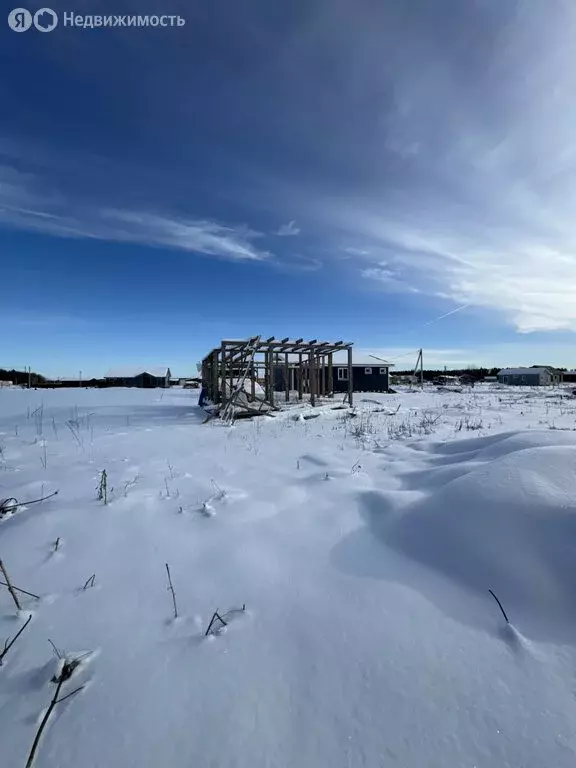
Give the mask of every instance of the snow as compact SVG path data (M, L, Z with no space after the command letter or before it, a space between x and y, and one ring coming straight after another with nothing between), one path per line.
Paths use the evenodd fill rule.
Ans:
M61 670L47 639L82 663L62 689L64 695L86 683L86 688L56 707L39 745L35 768L198 766L301 768L398 765L404 768L574 766L576 748L573 672L576 662L576 403L567 390L477 385L471 392L402 391L394 395L356 395L354 416L331 400L314 410L294 403L285 413L228 426L204 421L195 390L81 389L34 391L4 388L0 393L0 496L29 501L59 490L49 501L27 505L0 523L0 555L15 585L40 595L40 602L23 595L20 618L6 589L0 590L0 639L14 636L31 610L34 618L5 657L0 673L0 737L2 766L24 766L42 716L55 692L50 678ZM203 633L217 610L228 625L206 638ZM108 477L108 504L96 498L103 469ZM165 565L169 564L179 615L175 620ZM508 626L488 590L497 593L512 623Z

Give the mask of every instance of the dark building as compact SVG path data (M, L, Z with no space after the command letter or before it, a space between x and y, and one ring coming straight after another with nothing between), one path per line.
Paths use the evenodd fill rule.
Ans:
M383 362L373 361L373 363L353 363L352 369L353 387L353 392L389 392L389 369L390 365ZM331 390L335 393L348 393L348 366L334 362L332 368L332 386ZM279 364L274 371L275 390L281 392L285 390L285 368ZM298 373L296 366L290 366L289 370L290 384L290 390L296 391L298 387L297 377ZM325 377L328 381L330 367L326 365L318 370L317 374L319 378ZM307 373L305 369L304 374L307 380Z
M502 369L498 374L498 379L499 383L515 386L543 386L561 383L562 379L562 373L552 368L540 366L539 367L521 368L512 368Z
M148 388L163 387L168 387L170 384L171 373L169 368L165 367L153 367L145 370L141 369L112 369L105 376L108 386Z
M375 364L363 364L353 363L353 392L388 392L389 388L389 365L374 360ZM332 373L333 381L333 391L343 393L348 391L348 370L347 366L340 366L334 364Z

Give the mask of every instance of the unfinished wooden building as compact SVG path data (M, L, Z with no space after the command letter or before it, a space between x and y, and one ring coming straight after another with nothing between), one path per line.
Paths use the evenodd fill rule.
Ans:
M220 413L229 414L234 411L260 412L278 407L283 402L290 402L291 396L299 400L307 399L313 407L322 397L334 397L333 353L347 351L347 397L349 404L353 404L353 382L352 343L297 339L298 340L254 337L246 340L224 340L203 359L201 366L203 394L211 403L220 407Z

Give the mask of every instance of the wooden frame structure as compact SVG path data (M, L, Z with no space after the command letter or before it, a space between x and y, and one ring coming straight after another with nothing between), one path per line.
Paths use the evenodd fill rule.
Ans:
M254 337L244 340L224 340L203 359L201 365L202 384L206 397L222 411L229 411L242 398L247 411L251 409L250 403L254 403L254 410L261 410L264 404L275 409L283 394L284 402L290 402L290 391L297 391L298 400L303 400L305 394L309 396L310 404L315 406L319 397L333 397L333 353L347 351L347 363L338 367L348 367L348 399L351 407L353 403L353 382L352 343L297 339L298 340Z

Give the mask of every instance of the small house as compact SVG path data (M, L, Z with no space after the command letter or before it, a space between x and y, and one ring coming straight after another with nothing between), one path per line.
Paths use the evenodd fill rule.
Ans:
M550 372L551 378L551 384L559 384L563 382L564 371L555 367L543 365L534 365L530 368L544 368Z
M352 383L354 392L388 392L390 383L389 378L389 370L392 364L383 361L363 359L352 362ZM328 385L327 390L336 393L348 393L349 370L347 362L335 355L332 366L332 388ZM285 368L281 365L276 365L274 371L275 391L285 391ZM294 390L298 389L298 371L297 366L289 366L289 389ZM330 366L326 364L315 371L319 379L329 383ZM307 368L304 368L304 378L308 380Z
M546 367L526 367L522 368L508 368L500 370L497 377L499 383L508 385L523 386L544 386L558 383L559 379L552 370Z
M389 388L389 372L390 364L373 360L370 362L353 362L352 371L354 392L388 392ZM333 392L348 392L348 366L339 366L335 363L332 370L333 380Z
M105 376L108 386L150 388L160 387L164 388L170 386L171 373L169 368L165 366L160 367L138 368L121 368L109 370Z

